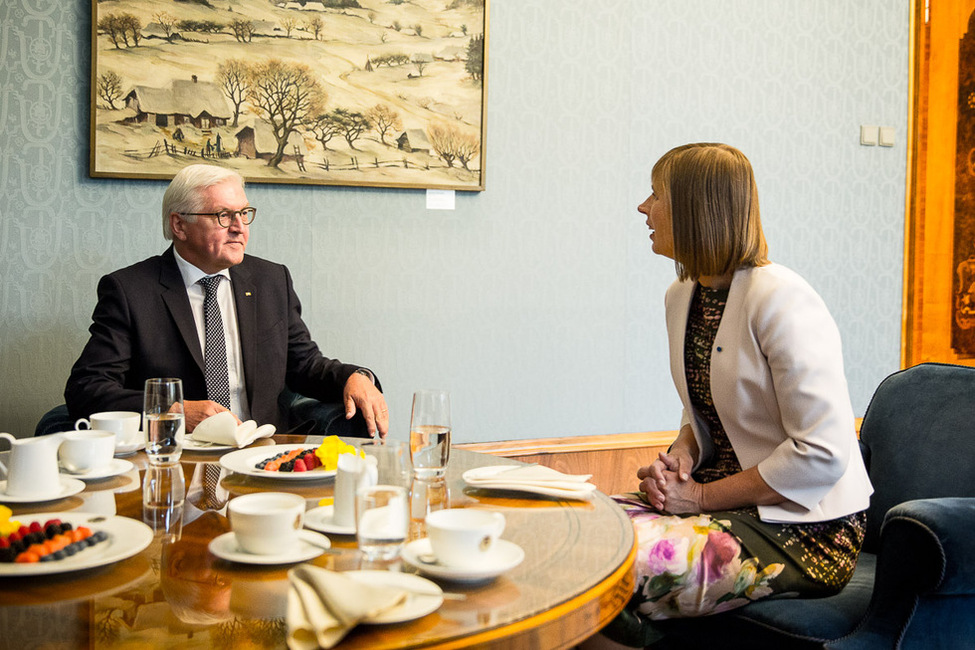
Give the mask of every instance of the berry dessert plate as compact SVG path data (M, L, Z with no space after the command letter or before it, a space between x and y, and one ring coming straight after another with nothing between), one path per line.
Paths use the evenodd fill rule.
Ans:
M250 476L270 479L290 481L304 481L325 479L335 477L336 469L327 470L320 466L315 469L301 472L271 471L259 468L259 464L281 454L296 450L315 450L315 444L284 444L282 445L271 445L239 450L226 454L220 458L220 465L230 471Z
M137 520L118 516L105 516L91 513L73 512L45 512L15 515L11 518L26 525L34 521L45 522L54 519L59 519L75 528L82 526L88 527L95 533L102 531L107 535L107 539L77 552L73 555L60 560L30 563L0 562L0 577L32 576L63 573L98 567L124 560L139 553L151 543L153 536L151 528L142 522Z

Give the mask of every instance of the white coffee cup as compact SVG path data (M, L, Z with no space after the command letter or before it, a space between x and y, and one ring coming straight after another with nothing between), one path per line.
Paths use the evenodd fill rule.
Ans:
M501 513L476 509L455 508L432 512L426 516L426 527L433 553L439 562L445 565L461 568L478 566L491 552L505 527L505 518Z
M262 492L249 494L237 497L230 501L227 507L229 521L239 546L245 552L260 555L278 555L294 549L298 546L300 532L302 528L306 503L304 498L297 494L272 492Z
M129 446L139 442L142 417L141 413L126 411L95 412L88 419L82 418L75 422L75 429L80 431L84 428L110 431L115 434L117 446Z
M58 453L61 466L67 471L75 473L86 473L106 469L112 460L115 449L115 434L110 431L92 429L65 432Z

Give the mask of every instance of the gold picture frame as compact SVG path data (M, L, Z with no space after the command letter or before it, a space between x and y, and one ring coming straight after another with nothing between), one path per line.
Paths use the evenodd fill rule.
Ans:
M210 162L237 169L249 182L312 184L483 191L485 169L488 0L114 0L110 3L92 0L90 176L110 178L168 178L192 162Z

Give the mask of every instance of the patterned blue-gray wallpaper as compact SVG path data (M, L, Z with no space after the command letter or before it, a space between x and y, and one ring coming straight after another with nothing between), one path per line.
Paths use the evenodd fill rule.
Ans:
M821 292L840 326L854 408L861 416L877 383L899 367L908 92L909 0L683 0L492 0L490 9L486 192L458 194L454 211L426 210L424 191L251 184L247 195L262 213L252 230L249 252L290 265L311 331L327 354L376 369L387 391L393 437L406 439L413 390L437 387L451 390L456 442L676 429L680 408L669 377L662 309L663 293L675 275L671 262L653 257L638 206L649 191L650 165L669 148L688 141L726 141L744 150L755 165L772 258L799 271ZM4 0L0 13L0 430L29 436L40 414L62 401L63 382L85 340L99 276L164 250L158 211L165 182L88 178L89 4L82 1ZM860 124L894 126L898 142L891 149L858 145Z

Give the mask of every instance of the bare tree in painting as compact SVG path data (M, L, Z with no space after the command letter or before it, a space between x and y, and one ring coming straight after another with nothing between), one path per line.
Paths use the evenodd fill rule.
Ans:
M442 124L432 124L428 129L427 134L436 154L446 163L448 167L453 167L453 163L456 158L454 140L457 130Z
M306 26L307 30L313 33L315 40L319 40L324 27L324 22L321 17L316 15L309 20Z
M177 17L164 11L160 11L153 15L153 19L160 25L164 32L167 40L172 40L172 38L179 20Z
M122 97L122 80L120 76L113 71L109 70L99 76L97 82L97 90L99 95L108 105L111 110L117 110L114 102Z
M115 14L109 14L98 20L97 27L99 32L107 34L113 43L116 49L121 49L121 45L125 36L125 29L120 16ZM127 39L125 43L127 46Z
M287 38L291 38L292 31L298 26L299 22L298 17L288 16L281 21L281 26L285 29Z
M237 59L230 59L219 65L217 78L220 88L234 106L233 127L237 127L242 104L247 98L249 86L247 65L244 61Z
M387 145L384 138L385 134L391 130L398 130L401 126L401 120L399 114L393 110L388 105L382 104L378 104L366 113L366 117L370 120L379 134L381 143Z
M338 108L331 112L331 118L339 124L341 133L348 143L350 148L356 149L353 142L372 126L370 120L362 113L342 108Z
M312 116L320 112L325 100L325 94L316 80L316 76L307 65L273 59L257 64L250 69L248 98L253 106L259 109L266 121L270 123L277 145L276 151L268 161L268 166L277 167L283 158L289 137Z
M328 142L335 136L342 132L342 124L336 120L332 114L320 113L307 121L307 126L309 130L321 144L324 150L328 150Z
M246 42L248 43L252 41L254 29L254 25L252 21L240 19L234 19L230 24L231 29L233 32L236 40L243 43Z
M121 17L123 28L123 39L128 47L127 34L131 33L134 46L138 47L141 36L142 25L140 20L135 15L126 13L121 15Z
M468 164L470 160L476 157L480 149L480 144L479 137L473 134L458 132L455 141L455 154L465 170L470 171Z

